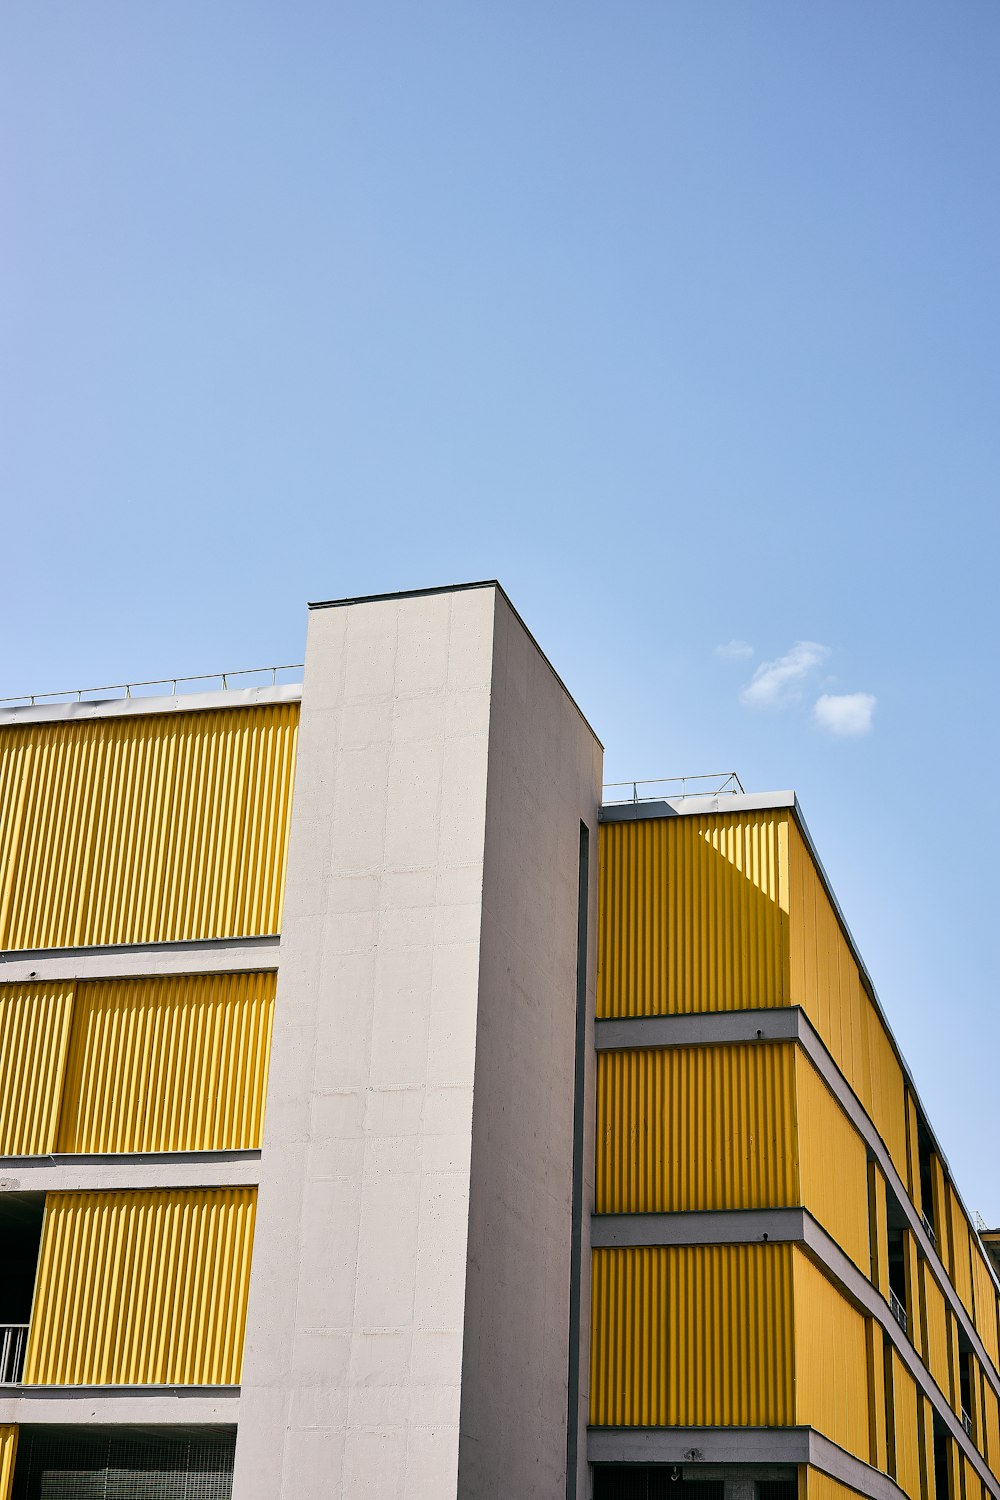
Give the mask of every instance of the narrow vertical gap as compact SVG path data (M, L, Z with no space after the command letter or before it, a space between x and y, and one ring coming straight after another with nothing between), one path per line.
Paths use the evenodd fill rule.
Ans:
M571 1242L570 1281L566 1490L567 1500L576 1500L578 1477L579 1409L580 1368L583 1195L585 1128L584 1096L586 1065L589 874L590 835L588 826L581 821L579 845L577 968L576 977L576 1004Z

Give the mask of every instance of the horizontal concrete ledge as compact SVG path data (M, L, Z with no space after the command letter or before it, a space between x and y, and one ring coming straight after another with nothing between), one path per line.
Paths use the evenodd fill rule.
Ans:
M239 1419L240 1387L170 1386L23 1386L5 1389L0 1396L0 1424L132 1425L165 1426L194 1425L235 1425Z
M99 699L80 702L40 703L18 706L0 705L0 725L87 720L185 712L245 709L259 705L300 701L302 693L302 683L298 682L239 689L232 689L159 696Z
M595 1021L595 1047L597 1051L626 1050L633 1048L731 1044L758 1041L778 1041L799 1039L799 1007L774 1007L736 1011L606 1019Z
M849 1454L808 1427L782 1428L743 1427L605 1428L588 1428L587 1453L589 1462L607 1464L667 1464L680 1467L686 1480L709 1476L703 1472L711 1465L795 1466L808 1463L873 1500L904 1500L903 1493L891 1478Z
M108 978L153 977L172 975L273 970L277 968L280 935L256 936L127 945L89 946L0 952L0 983Z
M725 1244L755 1242L803 1242L806 1234L804 1209L794 1207L785 1209L593 1215L591 1219L591 1243L593 1248L635 1246Z
M106 1191L169 1188L238 1187L257 1185L260 1175L260 1150L242 1151L60 1155L37 1157L0 1157L0 1193L39 1193L61 1191Z
M599 810L599 822L604 823L638 821L676 816L699 816L796 807L795 791L781 790L761 793L724 793L701 796L691 796L622 803L604 803Z

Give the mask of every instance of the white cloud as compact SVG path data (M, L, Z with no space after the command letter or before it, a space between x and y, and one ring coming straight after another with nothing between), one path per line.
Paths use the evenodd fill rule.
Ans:
M873 726L873 716L878 700L870 693L858 692L851 694L822 694L814 704L813 715L816 723L830 733L839 736L859 736L869 733Z
M746 660L754 655L754 647L744 640L734 639L723 645L715 647L715 654L721 658L728 660Z
M757 668L751 680L739 695L744 705L757 708L779 708L798 700L801 695L798 684L830 655L830 648L817 642L801 641L795 643L785 655L772 661L763 663Z

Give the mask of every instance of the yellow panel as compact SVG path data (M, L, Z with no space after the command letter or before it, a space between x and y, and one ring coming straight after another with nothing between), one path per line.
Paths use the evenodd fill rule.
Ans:
M933 1221L936 1232L936 1247L948 1276L952 1276L951 1238L948 1231L950 1217L949 1200L949 1191L944 1177L941 1161L935 1152L931 1154L931 1167L933 1210Z
M919 1475L921 1496L930 1498L934 1494L935 1482L933 1410L930 1402L917 1390L917 1436Z
M997 1396L988 1380L984 1385L983 1393L986 1442L988 1460L993 1473L1000 1478L1000 1406Z
M767 1007L787 1004L785 916L782 897L786 814L761 813L649 819L602 825L600 832L600 919L597 1015L607 1017Z
M907 1147L907 1160L908 1172L905 1180L911 1199L919 1214L923 1210L919 1162L918 1119L915 1101L908 1088L905 1093L906 1105Z
M946 1399L951 1402L946 1317L944 1296L926 1261L921 1260L921 1271L926 1312L927 1340L928 1346L924 1357L930 1372Z
M105 718L0 728L0 948L8 950L56 946L129 943L274 933L279 931L299 706L283 704L245 709Z
M794 1046L764 1044L651 1049L599 1054L598 1063L596 1211L609 1213L752 1208L799 1203L794 1123Z
M593 1252L591 1372L591 1424L602 1426L731 1426L792 1425L793 1409L791 1248L785 1244L734 1246L598 1249Z
M865 1320L802 1252L794 1250L795 1424L809 1425L867 1463L869 1457L868 1359Z
M966 1500L981 1500L983 1489L982 1482L975 1468L969 1459L963 1456L962 1461L963 1470L964 1492Z
M805 1474L805 1484L799 1486L799 1500L857 1500L858 1493L817 1468L810 1467L799 1472Z
M891 1353L894 1412L896 1467L896 1481L900 1488L914 1500L921 1500L920 1463L918 1440L917 1391L915 1383L894 1348Z
M9 1500L12 1488L18 1436L18 1427L13 1425L0 1425L0 1500Z
M802 1203L868 1277L871 1268L868 1214L868 1168L866 1145L802 1050L796 1049L797 1111Z
M792 823L788 829L790 1002L801 1004L839 1067L876 1126L904 1183L907 1177L907 1140L903 1073L889 1038L865 989L856 960L840 926L834 907L799 829Z
M918 1355L926 1362L925 1351L923 1343L923 1320L920 1314L919 1256L914 1235L907 1229L902 1232L902 1245L904 1261L905 1289L905 1304L908 1311L908 1330L911 1341Z
M89 982L78 986L58 1146L60 1152L127 1152L243 1149L260 1147L276 976L267 972Z
M1000 1358L998 1354L997 1297L996 1288L978 1242L978 1236L973 1233L971 1242L972 1256L973 1288L976 1311L976 1326L995 1369L1000 1365Z
M888 1302L889 1295L887 1204L886 1178L878 1166L873 1160L868 1166L869 1184L869 1204L871 1251L871 1280Z
M888 1473L885 1385L885 1343L881 1326L869 1317L865 1321L869 1421L869 1465Z
M956 1194L949 1184L947 1195L950 1203L951 1221L951 1247L953 1254L951 1273L955 1288L968 1313L974 1318L974 1307L972 1295L970 1229Z
M48 1194L24 1376L24 1384L238 1384L240 1376L256 1197L255 1189L208 1189L204 1190Z
M69 1038L74 988L72 981L45 983L0 984L0 1156L49 1154L55 1149L59 1106Z

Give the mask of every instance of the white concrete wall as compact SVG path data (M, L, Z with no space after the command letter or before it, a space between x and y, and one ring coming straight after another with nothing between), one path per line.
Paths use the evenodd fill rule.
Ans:
M601 789L602 749L505 598L498 596L495 630L476 1061L459 1482L461 1500L566 1496L567 1423L580 823L590 829L589 1015L592 1019L596 961L597 814ZM583 1109L586 1163L593 1157L592 1085ZM588 1290L590 1193L583 1214L582 1268ZM589 1019L585 1059L593 1059L592 1023ZM581 1464L579 1495L586 1494L586 1464ZM579 1445L584 1451L587 1419L584 1414ZM586 1356L580 1376L586 1392Z
M234 1500L435 1499L514 1492L520 1497L564 1494L578 839L580 817L592 817L595 845L600 756L590 733L498 591L493 586L315 610L310 623L234 1483Z

